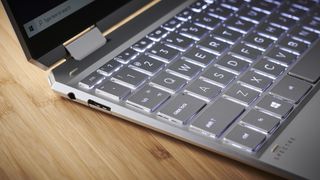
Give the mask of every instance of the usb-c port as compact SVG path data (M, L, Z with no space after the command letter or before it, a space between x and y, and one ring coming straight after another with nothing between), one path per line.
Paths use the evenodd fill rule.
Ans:
M90 99L88 101L88 105L92 107L93 107L104 110L105 111L111 111L111 108L109 107L96 102Z

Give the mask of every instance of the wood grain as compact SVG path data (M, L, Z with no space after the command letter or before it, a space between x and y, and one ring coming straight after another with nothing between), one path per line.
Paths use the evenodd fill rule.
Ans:
M52 92L47 82L48 73L27 62L1 4L0 11L0 179L84 179L225 179L271 179L276 177L234 161L155 132L139 126L69 101L62 98Z

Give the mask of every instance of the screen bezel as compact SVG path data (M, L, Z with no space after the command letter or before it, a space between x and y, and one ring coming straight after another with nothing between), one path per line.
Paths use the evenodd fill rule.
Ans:
M59 60L59 57L67 54L65 50L61 48L62 44L68 40L81 32L87 28L91 26L96 24L99 20L107 18L111 15L116 14L125 17L138 10L152 1L153 0L132 0L127 3L120 8L110 14L110 13L105 10L105 7L109 5L110 7L110 2L103 0L96 0L48 28L35 36L31 38L28 37L25 31L22 23L18 23L7 1L9 0L2 0L4 6L15 31L23 49L26 56L29 61L32 61L36 64L45 69L51 66ZM117 24L116 20L120 19L110 18L108 24ZM106 28L111 28L109 27L103 27Z

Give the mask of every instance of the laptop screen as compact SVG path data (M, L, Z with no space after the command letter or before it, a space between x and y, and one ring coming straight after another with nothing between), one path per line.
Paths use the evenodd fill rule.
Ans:
M65 18L70 15L83 8L91 3L96 0L41 0L43 1L33 0L24 1L18 0L10 0L9 3L16 17L17 21L22 24L27 35L30 38L34 36L57 23ZM106 8L106 11L109 11L108 14L120 7L124 4L130 0L121 0L119 1L112 2L113 6L112 8Z
M46 68L51 66L66 55L66 52L64 52L62 44L87 28L100 22L102 19L108 22L107 27L102 27L101 31L103 31L110 27L144 6L152 0L118 0L114 1L102 0L21 0L0 0L2 1L19 40L27 58L29 60L38 64L45 69Z
M29 38L48 28L66 17L75 12L94 1L95 0L48 0L47 3L43 3L46 1L37 1L37 3L34 2L36 1L29 1L23 7L29 7L25 9L32 9L32 12L28 13L27 12L25 16L18 16L22 18L21 20L24 24L23 25L26 32ZM35 8L33 7L37 7L38 3L42 3L42 8ZM19 8L20 7L21 9L22 6L17 7Z

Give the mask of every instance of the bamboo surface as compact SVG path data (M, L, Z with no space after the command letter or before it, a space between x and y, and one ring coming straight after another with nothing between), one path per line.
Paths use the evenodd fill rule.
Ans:
M62 98L53 92L50 88L47 81L48 73L27 62L1 3L0 8L0 179L28 179L32 180L53 179L83 179L87 180L92 179L197 179L273 179L277 177L235 161L145 128L72 102Z

